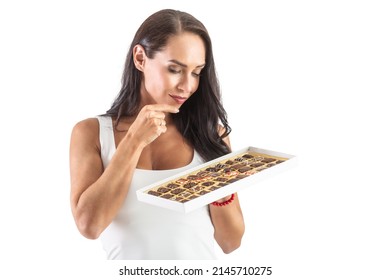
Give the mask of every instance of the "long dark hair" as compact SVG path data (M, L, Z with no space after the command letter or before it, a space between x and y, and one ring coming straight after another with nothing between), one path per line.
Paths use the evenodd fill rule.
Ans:
M153 14L144 21L136 33L128 53L122 79L122 86L120 91L112 106L105 114L116 118L116 123L115 128L122 116L134 116L140 111L140 89L142 78L141 72L135 67L133 57L132 51L135 45L140 44L145 50L147 57L151 58L165 47L168 40L171 36L177 35L185 31L199 35L204 41L206 48L206 64L202 71L198 88L190 98L182 105L178 114L172 114L173 120L178 129L185 139L191 144L204 160L209 161L230 152L230 148L225 143L222 139L230 133L231 129L228 124L226 112L221 102L221 97L219 84L216 73L212 49L212 44L208 32L203 24L191 15L185 12L168 9L164 9ZM221 136L219 130L222 125L224 133Z

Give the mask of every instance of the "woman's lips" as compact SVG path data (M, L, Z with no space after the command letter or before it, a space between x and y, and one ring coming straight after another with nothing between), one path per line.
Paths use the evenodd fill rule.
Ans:
M183 97L175 95L168 95L173 99L174 99L176 103L180 104L180 105L184 103L187 99L186 97Z

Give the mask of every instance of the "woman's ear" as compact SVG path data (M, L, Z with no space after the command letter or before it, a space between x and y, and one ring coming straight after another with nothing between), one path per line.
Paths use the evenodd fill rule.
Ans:
M133 58L135 66L139 71L143 72L145 61L146 56L144 48L141 45L137 44L133 49Z

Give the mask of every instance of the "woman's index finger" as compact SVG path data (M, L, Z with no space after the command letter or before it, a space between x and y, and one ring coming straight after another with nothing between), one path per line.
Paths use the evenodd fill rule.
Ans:
M147 105L149 110L150 109L156 111L166 112L173 113L178 113L179 111L180 110L176 107L171 105L165 104L154 104L152 105Z

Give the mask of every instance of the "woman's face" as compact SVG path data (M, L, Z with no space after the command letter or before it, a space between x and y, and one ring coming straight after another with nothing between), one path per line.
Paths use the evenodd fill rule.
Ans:
M192 33L185 32L177 36L174 36L169 39L165 48L161 51L156 53L153 59L145 57L143 68L144 79L143 80L143 86L141 90L141 104L167 104L172 105L178 108L197 90L199 83L201 71L205 65L205 46L203 41L200 36Z

